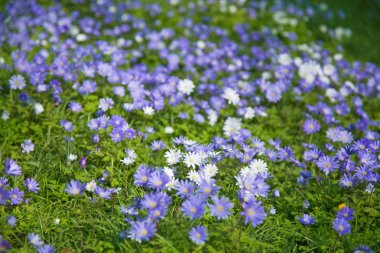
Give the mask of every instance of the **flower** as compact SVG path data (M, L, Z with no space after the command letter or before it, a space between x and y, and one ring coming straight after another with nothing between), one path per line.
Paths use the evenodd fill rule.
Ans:
M218 220L227 218L231 213L230 210L231 209L233 208L233 204L229 201L229 199L223 196L220 198L219 198L216 196L212 196L211 198L213 202L213 204L209 204L210 212L210 213L212 216L216 216Z
M35 247L42 246L44 243L41 239L39 235L34 233L29 233L28 235L28 239L30 244Z
M319 123L314 119L310 118L306 120L305 120L303 125L303 129L305 133L309 135L315 133L319 131L321 127Z
M144 221L139 221L131 222L131 228L129 232L128 237L135 241L140 242L143 240L147 241L152 237L153 237L156 232L156 224L148 220Z
M338 167L338 163L336 161L334 157L326 156L321 156L316 162L316 164L320 170L321 170L327 175L331 172L335 171Z
M341 236L345 234L349 234L351 231L351 226L346 219L341 218L337 217L333 222L333 227L339 234L339 236Z
M17 221L15 217L13 215L9 215L5 218L7 219L7 223L12 227L14 227L16 225L16 221Z
M25 185L28 191L31 192L37 193L40 189L38 184L36 180L32 178L27 178L25 181Z
M267 215L266 214L263 206L259 205L262 203L259 201L251 200L243 203L244 212L241 212L241 215L245 216L245 224L246 224L250 221L253 226L255 227L263 222Z
M86 190L90 192L94 192L97 187L97 185L95 181L94 180L86 184Z
M187 95L190 95L193 91L195 87L194 82L188 79L183 79L185 80L180 80L178 84L178 90L183 93Z
M150 106L145 106L144 108L143 106L143 111L145 115L152 116L155 112L155 110Z
M109 189L105 189L102 187L97 187L94 192L95 192L95 194L101 198L108 199L112 198L111 197L111 191Z
M234 89L230 88L226 88L224 91L223 95L222 93L222 98L226 99L228 102L228 104L238 105L239 101L240 103L240 98L238 93Z
M224 133L226 136L230 136L231 134L238 133L238 132L241 128L242 123L240 118L230 117L228 117L224 124L223 129Z
M23 144L21 144L22 150L23 153L27 153L28 154L34 150L34 145L30 139L26 139L28 140L25 140Z
M204 244L207 240L208 238L208 234L206 228L203 226L197 225L197 226L192 228L189 233L189 237L191 240L193 242L198 245Z
M354 213L353 209L352 209L347 206L345 206L337 213L337 217L344 219L348 221L352 220L354 217L353 218Z
M182 152L176 149L169 149L169 150L165 152L164 156L167 160L167 164L169 165L173 165L179 162L182 156Z
M37 252L40 253L55 253L55 248L53 246L46 244L40 247L37 247Z
M21 168L13 159L7 158L6 160L5 158L5 163L4 168L5 174L12 176L17 176L22 174L22 172Z
M13 75L9 81L10 89L16 90L17 89L22 90L26 85L26 83L24 77L20 75Z
M7 200L10 198L10 195L8 190L6 190L2 187L0 187L0 205L5 205Z
M202 217L205 211L205 204L201 196L192 195L190 198L182 203L181 211L183 212L185 216L187 216L191 219L199 218Z
M103 111L105 112L106 111L112 108L114 104L114 101L110 98L101 98L99 101L99 108Z
M300 222L304 225L311 225L315 224L315 220L312 216L308 214L304 214L303 216L298 218Z
M43 112L44 110L43 106L41 106L43 105L39 103L35 103L34 108L35 114L37 114L37 115Z
M201 164L201 156L197 153L193 152L189 152L184 155L183 162L187 165L185 166L195 168L195 166L200 166Z
M64 191L74 196L83 194L83 192L86 186L86 183L82 183L80 180L74 181L76 180L71 180L69 184L67 182L65 190Z
M75 161L76 160L78 156L75 154L69 154L68 156L68 160L71 161Z

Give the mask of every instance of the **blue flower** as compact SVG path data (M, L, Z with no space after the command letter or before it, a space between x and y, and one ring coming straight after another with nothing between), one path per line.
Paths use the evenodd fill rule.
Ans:
M244 212L241 212L241 215L245 216L245 223L246 225L249 221L255 227L263 222L267 215L266 214L263 206L259 205L262 203L259 201L251 200L248 202L243 203Z
M130 229L128 237L138 242L140 242L144 240L147 241L152 237L153 237L156 232L156 224L150 221L146 220L147 221L139 221L131 222L131 229Z
M5 158L5 163L4 168L5 174L12 176L17 176L22 174L22 172L21 168L13 159L7 158L6 160Z
M349 234L351 231L351 226L346 219L341 218L337 217L333 222L333 227L339 234L339 236L341 236L345 234Z
M189 233L189 237L191 240L193 242L198 245L204 244L207 240L208 238L208 234L206 228L202 226L198 225L197 226L192 228Z

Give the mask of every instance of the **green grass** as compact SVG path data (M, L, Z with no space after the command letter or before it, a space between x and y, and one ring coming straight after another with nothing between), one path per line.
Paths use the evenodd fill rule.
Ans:
M32 252L31 248L26 239L28 232L36 232L47 242L55 246L61 253L78 252L333 252L344 252L351 251L360 244L369 244L375 252L380 250L379 194L364 194L365 185L361 185L349 194L337 186L338 175L318 183L314 178L308 188L300 187L295 183L300 169L289 163L268 163L274 178L270 180L271 189L279 189L282 196L278 199L272 196L263 201L268 212L270 206L275 206L278 215L269 216L262 225L254 228L250 225L244 225L240 213L241 209L237 200L234 176L243 165L229 159L218 165L220 172L218 183L222 188L221 192L235 201L234 215L222 223L207 214L201 221L191 221L184 218L179 210L181 201L175 196L167 217L159 223L157 235L151 241L140 244L130 240L123 240L118 237L119 231L129 229L118 207L131 203L133 197L143 195L144 191L133 185L133 173L139 164L165 165L163 151L153 152L148 146L154 139L163 139L169 146L171 138L163 133L164 126L172 125L175 129L175 136L183 135L202 143L207 143L217 134L222 135L223 121L219 120L215 127L205 127L190 120L184 121L177 118L179 111L187 111L193 115L188 106L170 107L148 119L141 112L126 114L121 108L121 103L130 102L130 97L118 99L110 114L120 114L137 129L141 130L146 126L154 126L158 133L146 141L140 138L115 144L108 138L109 130L100 132L101 140L99 147L91 142L91 133L86 125L94 115L100 97L113 94L109 87L100 89L96 94L84 98L67 90L62 95L64 102L58 106L52 105L50 96L33 94L35 99L44 102L45 113L35 116L29 108L20 105L15 94L8 93L6 85L11 73L4 71L0 73L0 80L6 92L0 93L0 109L7 109L12 115L8 121L0 121L0 162L10 156L22 165L24 175L37 178L41 189L38 195L26 193L26 197L31 199L29 205L0 207L0 233L14 245L13 252ZM311 141L322 146L327 138L321 134L312 139L302 133L300 128L304 118L302 113L306 104L315 102L318 91L297 101L292 94L288 94L277 105L268 105L268 117L244 121L244 127L266 142L274 138L280 138L284 144L293 147L297 159L303 157L301 143ZM342 41L347 58L379 63L380 47L377 43L380 38L380 15L369 1L354 0L350 1L329 1L333 10L343 9L347 14L346 19L335 19L327 25L349 27L353 32L352 38ZM110 201L88 202L90 195L71 197L63 192L66 183L72 178L88 181L99 178L104 170L111 172L106 186L122 187L120 194ZM352 233L335 241L336 233L330 225L341 202L354 208L357 213L352 224ZM188 232L195 224L203 224L208 227L210 234L208 243L203 247L192 244L187 237ZM318 19L298 27L301 39L309 42L320 38L317 32L319 25L325 21ZM304 211L303 202L306 198L312 207L308 210L318 220L316 226L304 227L295 218ZM75 123L74 131L69 135L75 137L75 142L65 143L63 130L59 124L61 119L69 119ZM235 17L213 16L212 23L229 28L244 20L241 16ZM125 148L133 148L139 156L134 165L127 168L118 161L123 158ZM67 111L67 103L72 99L80 101L84 106L84 113L75 116ZM69 163L66 158L69 153L88 157L88 166L83 171L77 163ZM37 149L29 155L21 154L20 144L27 138L31 138ZM378 111L378 100L365 100L369 115L380 121ZM11 213L18 219L16 227L12 229L6 224L6 215ZM147 55L144 61L152 66L159 62L158 55ZM12 185L21 187L24 176L10 179ZM264 18L254 23L252 27L260 27L272 21ZM334 48L338 42L326 40L326 47ZM316 167L311 167L315 178L322 175ZM351 123L352 118L348 116L340 119L345 124ZM179 17L164 21L174 26ZM232 111L225 110L220 118L230 115ZM0 49L1 57L11 49ZM68 88L73 84L63 83L63 87ZM307 28L316 32L309 36ZM54 224L58 217L61 223ZM147 12L141 12L141 16L146 16ZM97 82L101 83L105 80L99 78ZM323 132L328 128L323 126Z

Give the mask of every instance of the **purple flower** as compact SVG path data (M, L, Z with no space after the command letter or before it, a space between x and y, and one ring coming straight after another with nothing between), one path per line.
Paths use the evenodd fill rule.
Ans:
M77 103L79 102L71 101L73 102L70 102L69 106L69 110L70 110L75 113L78 113L82 111L82 107L81 104Z
M34 145L30 139L26 139L28 140L25 140L23 144L21 144L22 150L23 153L27 153L28 154L34 150Z
M333 227L339 234L339 236L341 236L345 234L349 234L351 231L351 226L346 219L341 218L337 217L333 222Z
M303 131L307 134L309 135L315 133L319 131L321 127L319 123L314 119L310 118L306 120L305 119L303 126Z
M112 108L114 104L114 101L110 98L101 98L99 101L99 108L103 111L105 112L106 111Z
M156 224L150 221L146 220L147 221L132 221L131 224L131 229L130 229L128 237L138 242L140 242L143 240L147 241L152 237L153 237L156 232Z
M11 247L10 248L10 243L6 240L5 240L0 237L0 252L4 252L8 251Z
M233 205L229 200L229 199L223 196L220 198L219 198L216 196L212 196L211 198L213 202L213 204L209 204L210 212L210 213L212 216L216 216L218 220L221 219L225 219L231 214L230 209L234 208L233 207Z
M168 176L164 173L160 171L154 171L150 176L148 180L148 185L152 188L158 190L162 190L170 180Z
M353 219L354 217L353 218L354 213L353 209L350 208L346 206L345 206L337 213L337 217L339 218L346 219L344 220L349 221Z
M17 205L21 203L22 203L23 199L24 193L17 188L13 188L9 191L9 195L11 202L10 204L13 205Z
M86 168L87 162L87 158L85 157L81 157L80 162L79 160L79 164L84 170Z
M14 227L16 224L17 220L13 215L9 215L5 218L7 219L7 223L12 227ZM0 250L1 252L1 247Z
M303 216L298 218L300 222L304 225L311 225L315 224L315 220L312 216L308 214L304 214Z
M38 184L36 180L32 178L27 178L25 182L25 186L29 192L33 192L37 193L40 189Z
M41 239L39 235L34 233L29 233L28 235L28 239L30 244L35 247L42 246L44 243Z
M208 180L202 179L202 180L200 184L200 193L204 196L209 196L213 194L219 190L221 188L214 183L217 182L213 179Z
M180 197L185 198L189 197L192 193L193 195L194 187L195 189L194 183L187 180L180 180L175 186L177 193Z
M97 86L95 82L90 80L85 80L82 85L78 88L78 92L83 95L87 95L96 91L97 90Z
M73 126L72 122L67 121L65 120L61 120L60 125L61 123L61 125L66 131L70 132L72 131L74 126Z
M7 158L6 160L5 158L5 163L4 168L5 174L12 176L17 176L22 174L21 168L13 159L9 158Z
M101 198L108 199L112 198L111 197L111 191L109 189L105 189L102 187L97 187L94 192L95 192L95 194Z
M80 180L74 181L76 180L71 180L69 184L67 182L65 190L64 191L74 196L83 194L84 188L85 190L86 183L82 183Z
M326 156L321 156L316 162L316 164L320 170L321 170L327 175L331 172L336 171L334 170L338 168L338 164L336 161L334 157Z
M146 165L142 165L140 166L139 166L135 174L134 175L134 184L138 186L143 186L143 187L148 185L148 180L150 177L153 171L151 168L144 166Z
M111 136L111 140L115 142L121 142L124 138L124 134L122 130L118 128L114 128L116 129L113 129L110 135Z
M154 150L158 150L162 149L166 147L164 142L160 140L155 140L157 141L153 141L151 145L151 149Z
M244 212L241 212L241 215L245 216L245 224L246 224L250 221L253 226L255 227L263 222L267 215L266 214L263 206L259 205L262 203L259 201L251 200L248 202L243 203Z
M24 77L20 75L13 75L9 81L10 89L16 90L17 89L22 90L26 85L26 83Z
M193 219L202 217L205 211L205 205L204 201L201 196L193 195L187 200L182 203L181 211L185 214L183 215L190 217L190 219Z
M5 205L7 200L11 197L10 196L9 191L4 189L5 188L0 187L0 205Z
M46 244L40 247L37 247L37 252L40 253L55 253L55 248L53 246Z
M189 233L189 237L191 240L193 242L198 245L204 244L207 240L208 238L208 234L206 228L203 226L197 225L197 226L192 228Z
M370 248L369 246L361 245L363 246L358 246L354 251L354 253L373 253L373 252Z

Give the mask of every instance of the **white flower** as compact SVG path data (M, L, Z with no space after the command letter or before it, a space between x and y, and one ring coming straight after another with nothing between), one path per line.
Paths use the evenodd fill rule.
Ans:
M121 160L119 161L125 165L128 165L126 166L133 164L135 160L135 158L131 157L126 157Z
M6 121L7 120L9 119L9 115L8 111L3 111L2 115L2 119Z
M250 162L249 167L255 175L261 172L266 172L267 170L267 165L263 160L259 159L254 159L254 160Z
M234 133L238 132L241 128L242 122L241 124L241 119L232 117L228 117L224 124L223 129L224 133L226 136L230 136L233 132Z
M247 107L246 110L245 115L244 113L244 118L247 119L252 119L255 115L255 110L251 107Z
M305 79L308 83L310 83L314 82L315 78L322 73L321 66L316 63L312 61L308 61L310 62L302 63L299 67L299 75L300 77Z
M175 178L174 176L174 172L173 169L172 169L168 167L164 167L163 170L164 172L171 180Z
M131 149L129 149L125 150L125 151L128 157L133 158L133 159L137 158L137 155L135 151Z
M177 179L172 179L164 186L169 190L173 189L176 185L177 185L178 181Z
M144 114L150 116L154 114L155 112L154 108L150 106L147 106L143 107Z
M170 134L174 133L174 129L170 126L167 126L164 130L164 131L166 134Z
M87 40L87 35L85 34L78 34L76 35L76 39L78 42L82 42Z
M197 143L193 140L189 139L185 139L183 142L184 145L187 146L191 146L196 144Z
M39 114L43 112L44 110L43 106L41 106L43 105L39 103L35 103L34 108L35 114Z
M97 187L97 185L95 181L94 180L86 184L86 190L90 192L94 192L94 191Z
M184 154L184 162L188 168L189 167L195 168L196 164L197 166L201 165L201 158L199 154L197 153L191 152Z
M201 177L199 173L193 170L192 170L188 173L187 177L189 180L194 182L199 185L200 185L201 181Z
M54 222L56 224L54 225L59 225L60 223L60 219L58 218L56 218Z
M280 54L278 60L278 62L282 65L289 66L292 62L292 60L290 56L288 55L290 54L282 53L284 54Z
M194 82L188 79L183 79L185 80L180 80L178 86L178 90L183 93L187 95L190 95L193 91L195 87Z
M226 88L223 93L222 98L226 99L227 100L229 104L237 105L239 103L240 99L239 95L234 89L230 88Z
M205 164L204 170L204 174L206 178L210 178L214 176L218 173L218 169L216 165L214 164L207 164L206 166Z
M182 156L182 155L181 151L174 149L168 149L170 150L166 151L164 155L167 160L167 162L169 165L173 165L177 163L178 163Z
M77 159L77 155L73 154L69 154L68 156L68 160L73 161L75 161Z
M211 110L208 111L208 116L209 124L212 126L214 126L218 118L218 114L215 112L217 111Z

